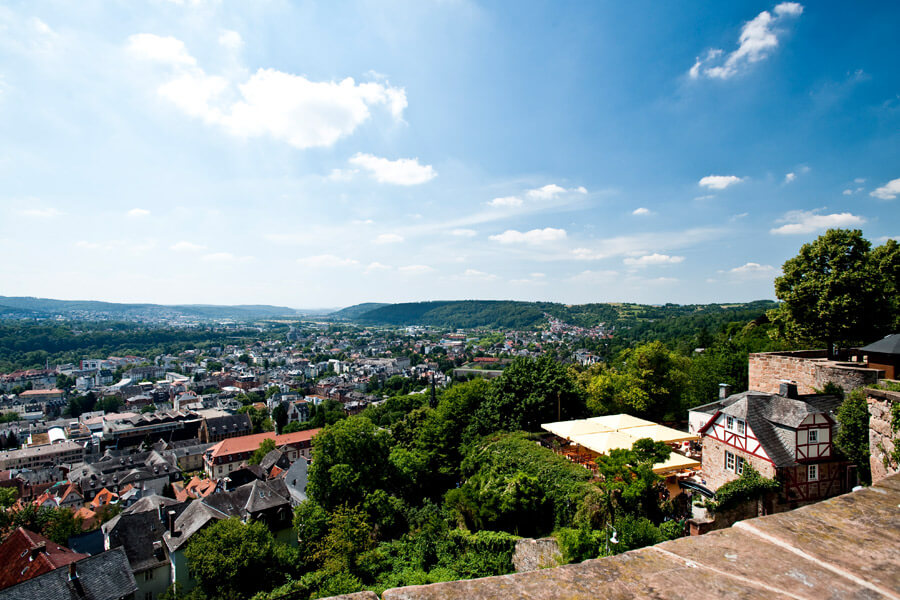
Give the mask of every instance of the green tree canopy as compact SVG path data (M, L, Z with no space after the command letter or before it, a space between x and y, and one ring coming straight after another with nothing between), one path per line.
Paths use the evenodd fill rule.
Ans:
M248 462L252 465L258 465L266 455L277 447L274 438L267 438L262 441L257 449L252 454Z
M900 250L893 240L873 251L860 230L831 229L814 241L801 247L799 254L784 263L782 276L775 279L775 291L782 304L770 312L770 317L778 325L779 333L786 338L825 344L830 356L834 356L835 345L847 345L874 340L890 332L898 323L897 277L900 272Z

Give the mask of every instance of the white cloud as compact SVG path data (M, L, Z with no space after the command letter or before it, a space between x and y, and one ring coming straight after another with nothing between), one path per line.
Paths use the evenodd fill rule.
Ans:
M848 189L844 189L846 190L843 190L842 194L846 196L852 195L854 193L853 190Z
M373 243L380 244L385 244L400 243L404 241L404 237L398 234L392 233L386 233L378 235L375 239Z
M648 208L642 207L640 207L632 211L632 215L640 216L644 216L652 214L651 213L651 212Z
M793 182L796 178L796 174L794 172L790 172L785 175L784 182L787 183Z
M523 202L521 198L514 196L509 196L505 197L500 197L492 199L488 204L493 207L516 207L521 206Z
M893 180L871 192L870 195L879 199L888 200L895 199L900 192L900 178Z
M776 268L770 265L764 265L753 262L749 262L741 266L730 269L729 272L735 275L743 277L766 277L770 276L776 272Z
M170 250L181 252L193 252L205 250L206 246L197 244L187 241L180 241L175 243L170 246Z
M338 169L336 168L331 170L329 174L326 178L331 181L347 181L352 179L355 175L359 173L359 169Z
M417 264L412 265L402 266L398 268L398 271L408 274L417 275L428 273L434 271L432 267L425 265Z
M164 37L146 33L129 36L127 50L142 59L180 66L192 66L196 64L196 60L190 55L182 41L170 36Z
M538 272L532 272L534 273L530 273L530 277L535 278L544 278L546 275L544 273Z
M555 184L549 184L539 188L528 190L526 193L530 198L542 200L551 199L560 194L565 192L567 189Z
M419 165L418 158L391 160L368 154L358 153L349 159L350 163L368 171L380 183L386 183L407 186L422 184L436 177L437 173L431 165Z
M848 213L820 214L815 211L805 211L799 210L789 212L779 221L787 224L769 230L773 234L785 235L798 234L807 234L830 228L840 227L857 226L866 222L866 218Z
M466 269L462 276L463 278L483 280L492 280L496 279L496 275L484 272L479 270L473 269Z
M704 177L699 180L698 185L713 190L723 190L730 186L741 182L743 179L734 175L710 175Z
M672 256L658 253L654 253L635 258L630 257L623 260L623 263L629 266L641 267L657 265L676 264L683 262L684 258L683 256Z
M366 267L365 272L367 274L372 272L381 271L391 270L392 267L383 264L378 262L372 262Z
M353 259L343 258L330 254L319 255L299 258L296 260L300 264L309 268L332 268L347 267L357 265L358 261Z
M691 79L697 79L703 76L714 79L728 79L743 72L751 65L765 59L779 44L778 36L783 32L776 27L786 19L798 16L803 12L803 6L795 2L783 2L774 7L774 17L769 11L763 11L743 26L739 37L738 48L722 58L725 53L720 49L710 49L703 58L698 57L688 73Z
M15 212L21 216L36 218L55 218L64 215L65 213L55 208L49 207L45 208L39 208L21 209Z
M385 83L366 82L358 84L350 77L337 81L312 81L303 76L283 72L273 69L259 69L244 81L207 74L187 51L183 43L175 38L143 33L130 36L126 47L133 56L167 65L172 71L167 81L158 88L158 93L188 115L222 128L229 134L243 138L268 136L285 142L297 148L326 147L351 134L371 117L371 107L384 106L396 120L401 121L407 102L405 89Z
M127 212L127 216L133 218L138 218L145 217L150 215L150 211L145 209L137 208L133 208Z
M458 228L460 229L455 229L450 232L452 235L460 237L473 237L477 235L477 233L475 230L463 228Z
M866 182L866 179L864 178L856 178L855 177L854 182L858 184L862 184Z
M238 32L229 30L224 30L218 38L219 44L228 49L233 50L240 49L243 45L243 40L241 36Z
M522 232L515 230L508 230L500 234L490 236L490 239L505 244L521 243L530 244L538 244L562 240L568 237L564 229L549 228L535 229L526 232Z

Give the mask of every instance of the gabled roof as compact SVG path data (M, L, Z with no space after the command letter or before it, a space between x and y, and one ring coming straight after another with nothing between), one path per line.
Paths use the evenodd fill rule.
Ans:
M75 563L77 578L71 579L68 569L56 569L27 581L0 591L0 600L86 600L121 600L134 594L138 589L125 553L120 547L93 556L89 556Z
M10 534L0 546L0 589L8 587L59 568L88 556L77 553L48 539L41 535L19 527Z
M884 354L900 355L900 333L896 333L887 336L882 339L861 348L859 350L868 352Z

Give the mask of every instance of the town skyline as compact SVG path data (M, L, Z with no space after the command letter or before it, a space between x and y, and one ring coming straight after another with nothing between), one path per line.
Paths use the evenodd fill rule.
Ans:
M218 1L160 1L123 8L101 3L12 3L0 9L0 172L5 184L0 204L0 278L5 296L181 304L269 304L306 309L347 307L358 303L472 299L564 302L715 303L775 298L772 282L785 260L830 227L861 229L873 246L898 237L900 114L898 6L886 4L849 12L839 3L758 2L615 6L454 2L339 5L281 2L234 6Z

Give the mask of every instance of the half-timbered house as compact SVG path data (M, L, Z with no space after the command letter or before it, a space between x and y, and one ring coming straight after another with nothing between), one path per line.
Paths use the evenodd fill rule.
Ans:
M783 384L778 395L748 390L691 410L695 419L701 414L707 415L706 424L699 430L702 446L702 473L707 485L714 489L740 476L748 463L763 476L779 480L783 485L780 501L786 508L844 493L856 484L856 475L851 464L836 452L833 441L837 428L834 412L842 400L834 395L797 395L795 385Z

